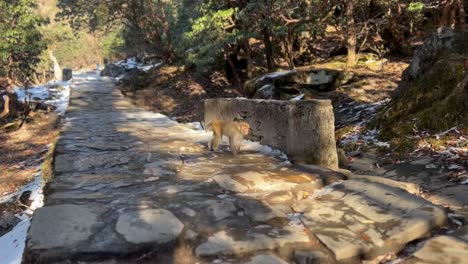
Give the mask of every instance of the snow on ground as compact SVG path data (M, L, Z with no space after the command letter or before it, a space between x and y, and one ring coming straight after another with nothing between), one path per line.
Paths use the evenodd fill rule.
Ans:
M362 104L351 107L343 105L339 106L337 111L339 115L343 115L347 117L342 119L346 120L346 125L354 125L353 129L349 132L341 137L338 142L339 146L343 146L349 143L355 143L359 142L367 145L372 144L381 147L390 147L390 143L379 141L377 138L379 131L375 129L373 130L367 130L365 129L368 122L370 121L369 116L373 116L382 106L389 102L389 98L375 103L369 104Z
M30 220L35 210L43 206L43 183L42 179L41 166L38 166L36 170L37 172L34 180L15 192L0 197L0 203L11 202L15 202L14 200L21 196L21 194L27 191L31 192L30 198L31 204L24 212L14 215L21 220L10 232L0 237L0 263L9 264L21 264L22 256L24 250L27 232L30 225ZM16 88L15 92L18 96L19 100L24 101L25 98L44 102L45 104L52 105L56 107L55 111L60 115L64 114L68 106L70 95L70 82L54 81L46 84L32 87L26 90L24 89Z
M13 230L1 237L0 238L0 257L1 263L8 264L17 264L21 263L28 229L30 225L30 221L29 217L22 215L23 216L16 216L21 219L21 222L14 227Z
M269 73L264 75L258 79L257 78L257 82L260 82L267 78L275 78L283 76L290 74L297 71L293 70L292 71L276 72Z
M258 152L266 155L275 157L281 160L286 164L290 164L290 162L287 155L281 151L277 149L271 148L270 146L262 145L258 142L256 142L244 139L241 147L241 151L245 151ZM199 141L203 141L207 142L211 139L212 133L211 131L205 131L200 122L193 122L189 123L184 123L184 125L188 127L193 129L192 134L197 137L198 137ZM224 145L228 145L228 141L227 137L223 137L221 144Z
M290 99L290 101L298 101L302 99L305 95L303 94L301 94L295 97Z
M44 85L38 85L27 89L16 87L15 91L20 101L28 100L32 99L34 101L42 101L48 105L52 105L56 107L56 112L63 115L68 105L70 93L70 81L52 81Z
M21 220L10 232L0 237L0 262L7 264L20 264L25 245L27 232L30 225L30 220L35 210L43 206L43 183L42 179L41 168L38 166L38 172L34 180L19 190L12 194L0 198L0 203L11 201L26 191L31 191L30 199L32 202L29 208L22 213L14 215Z
M116 65L123 66L126 70L134 69L136 68L146 72L155 67L160 67L158 66L162 65L162 62L153 64L142 64L138 62L137 63L137 59L133 57L126 60L122 60L115 63Z

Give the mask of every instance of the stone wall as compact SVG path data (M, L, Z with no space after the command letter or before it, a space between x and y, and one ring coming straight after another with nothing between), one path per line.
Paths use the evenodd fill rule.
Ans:
M313 164L331 168L338 168L338 161L336 147L335 136L334 117L332 105L330 100L286 101L273 100L239 99L207 99L204 104L205 110L205 124L214 119L218 119L231 120L238 115L244 118L251 126L250 134L247 138L281 150L286 153L293 162Z

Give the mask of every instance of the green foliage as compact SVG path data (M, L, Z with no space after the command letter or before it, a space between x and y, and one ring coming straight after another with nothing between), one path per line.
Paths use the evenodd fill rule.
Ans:
M105 35L104 35L100 43L100 47L101 53L103 57L111 60L116 59L120 59L124 57L126 52L127 52L126 45L124 37L124 27L121 27Z
M4 0L0 2L0 74L4 77L10 78L11 80L21 82L30 82L35 72L34 67L40 60L39 58L41 53L45 48L45 44L42 39L42 36L38 28L43 21L40 17L35 14L34 9L36 6L35 0Z
M425 4L421 2L410 2L408 6L408 11L411 13L418 13L422 12L425 7Z
M232 18L238 10L233 8L218 10L211 10L206 8L205 14L193 22L192 30L186 33L186 38L194 45L189 53L188 62L196 65L200 72L207 72L212 71L217 61L221 60L227 46L235 44L238 32L237 30L232 28L233 24Z

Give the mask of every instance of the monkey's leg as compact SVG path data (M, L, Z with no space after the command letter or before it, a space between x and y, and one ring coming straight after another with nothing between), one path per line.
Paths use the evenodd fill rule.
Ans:
M216 151L217 151L221 140L221 137L216 135L214 135L211 141L211 150Z
M229 137L229 142L231 150L233 155L237 155L240 149L240 145L242 138L236 137L238 136L232 136L234 137Z

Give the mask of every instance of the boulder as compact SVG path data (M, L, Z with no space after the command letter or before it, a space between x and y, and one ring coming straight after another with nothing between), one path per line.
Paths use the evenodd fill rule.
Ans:
M125 73L125 74L118 82L117 84L122 87L123 87L127 90L137 90L141 88L143 88L149 85L148 74L144 71L140 70L136 68L134 68Z
M386 141L396 136L404 136L399 130L401 122L412 121L420 129L439 131L468 122L468 103L468 76L464 68L465 58L468 53L468 31L452 31L448 28L440 28L437 33L428 38L422 46L416 50L409 66L403 73L401 81L390 103L380 111L373 123L381 128L381 138Z
M274 85L270 84L266 84L258 90L256 92L254 96L253 96L254 98L263 99L279 99L279 95L278 90Z
M336 89L336 82L339 76L339 72L335 70L325 69L316 70L305 72L300 72L296 75L295 82L299 84L305 85L307 88L322 91L330 91Z
M123 66L114 64L106 64L104 69L101 71L100 76L117 77L125 73L126 71L126 70Z
M293 211L301 213L301 221L327 248L331 250L339 262L348 263L362 256L366 259L372 259L387 252L398 252L409 242L426 237L434 230L444 227L447 221L447 217L444 209L421 198L413 195L400 188L387 185L377 182L357 178L328 186L321 191L314 193L314 199L307 199L295 202L292 206Z
M294 71L278 72L274 72L266 74L260 77L246 82L244 86L244 91L247 95L251 97L259 90L263 87L267 85L272 85L276 87L280 87L284 85L290 84L295 82L295 77L298 71L292 70Z
M379 60L369 60L365 62L366 67L371 70L374 71L378 72L383 71L384 67L388 64L388 60L386 59L383 59Z
M295 70L283 72L274 72L266 74L258 78L246 82L244 86L244 91L247 96L262 99L289 99L295 95L302 93L298 90L291 87L300 87L303 89L309 89L321 91L330 91L335 89L341 82L336 82L341 79L341 75L339 71L327 69L317 69L319 70L303 71L297 71ZM348 77L344 76L342 77L346 78Z

